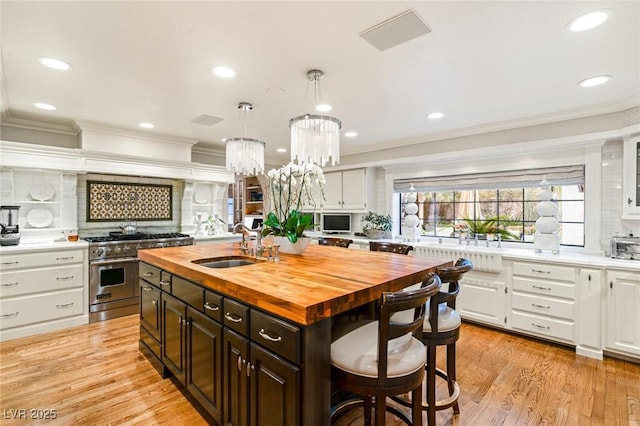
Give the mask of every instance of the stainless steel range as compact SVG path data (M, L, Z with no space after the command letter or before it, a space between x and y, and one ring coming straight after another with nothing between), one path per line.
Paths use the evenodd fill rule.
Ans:
M139 309L138 259L137 254L139 249L193 245L194 238L184 234L176 233L148 234L144 233L130 234L124 234L120 232L111 232L109 236L101 237L88 237L84 238L89 244L89 321L94 322L106 320L112 318L138 313Z

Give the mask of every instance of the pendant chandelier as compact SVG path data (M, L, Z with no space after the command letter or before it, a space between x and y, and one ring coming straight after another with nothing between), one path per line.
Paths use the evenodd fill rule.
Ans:
M251 104L246 102L239 102L238 109L242 110L243 120L243 137L237 138L229 138L224 140L226 149L226 169L236 174L243 175L254 175L264 173L264 154L265 142L260 140L246 137L246 116L253 108Z
M336 165L339 161L340 152L339 133L341 126L341 120L330 116L311 114L307 114L290 119L289 125L291 132L291 161L315 163L323 168L331 157L331 165ZM313 84L314 94L314 100L317 105L319 101L319 80L324 77L324 73L319 70L309 70L307 73L307 79Z

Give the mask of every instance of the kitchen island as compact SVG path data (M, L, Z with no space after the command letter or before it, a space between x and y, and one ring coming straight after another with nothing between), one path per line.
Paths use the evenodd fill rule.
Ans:
M195 397L218 423L229 424L330 425L329 412L331 403L330 354L332 318L377 300L383 291L395 291L422 281L427 273L451 262L378 252L348 251L342 248L310 245L302 256L280 254L280 262L261 261L248 265L218 269L201 266L197 261L240 255L237 243L223 243L214 245L165 248L139 251L142 303L140 349L150 360L170 371Z

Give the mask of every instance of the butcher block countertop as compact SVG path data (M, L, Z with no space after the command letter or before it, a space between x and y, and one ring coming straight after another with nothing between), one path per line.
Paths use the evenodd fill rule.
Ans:
M237 242L208 245L200 245L142 250L138 252L140 260L213 290L302 325L308 325L330 317L378 299L383 291L395 291L422 281L428 272L434 271L437 267L451 265L448 261L387 253L352 250L339 247L310 245L302 255L280 254L280 262L261 261L255 264L221 269L211 269L192 262L196 260L240 255Z

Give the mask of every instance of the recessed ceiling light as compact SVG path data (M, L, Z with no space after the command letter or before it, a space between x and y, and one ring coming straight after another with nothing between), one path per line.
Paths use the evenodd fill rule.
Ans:
M137 125L139 125L139 127L147 129L151 129L155 127L155 125L151 123L145 122L141 122Z
M233 78L235 75L235 71L232 69L228 67L224 66L215 66L212 71L215 76L222 78Z
M54 58L44 57L40 57L39 59L40 63L48 67L59 70L68 70L72 68L71 65L61 60Z
M430 113L427 117L430 119L438 119L444 117L444 114L440 112L432 112L434 113Z
M286 153L287 151L287 149L283 148L278 148L276 151L279 153Z
M605 83L609 81L611 77L612 76L606 75L602 75L600 76L599 76L588 78L579 82L578 85L582 87L591 87L600 85Z
M352 138L357 136L357 132L351 131L349 131L344 134L345 138L346 137Z
M317 106L316 104L315 110L319 112L328 112L332 110L332 109L331 105L327 104L318 104Z
M600 25L606 21L611 14L611 10L604 9L590 12L579 16L568 23L567 26L571 31L575 32L579 32L588 30L596 27Z
M58 108L55 106L50 104L44 103L38 103L40 102L32 104L36 107L40 109L51 111L55 110Z

